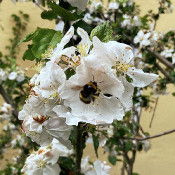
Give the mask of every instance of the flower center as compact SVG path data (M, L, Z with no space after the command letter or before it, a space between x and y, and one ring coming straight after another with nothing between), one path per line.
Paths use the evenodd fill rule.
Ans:
M125 74L128 70L130 68L134 66L131 64L129 64L125 62L123 63L117 62L116 65L116 70L117 74Z
M81 56L83 57L87 56L87 53L86 53L88 49L88 45L86 44L79 44L81 45L77 45L77 48L80 53Z

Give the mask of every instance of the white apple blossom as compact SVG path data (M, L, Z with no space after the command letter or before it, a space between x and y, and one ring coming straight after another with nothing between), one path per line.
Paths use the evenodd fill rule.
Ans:
M17 75L17 79L16 77L17 82L21 82L24 81L25 77L24 73L20 71Z
M123 16L124 19L121 24L122 27L125 27L131 24L131 20L129 15L125 14Z
M10 123L8 123L8 124L3 126L3 130L7 131L9 129L13 134L14 130L16 130L16 126L14 124Z
M159 44L157 42L160 37L158 33L157 32L153 30L151 33L150 42L151 42L150 45L154 47L155 47Z
M110 2L108 5L108 10L117 10L119 7L119 3L117 2Z
M7 79L7 77L6 72L2 69L0 67L0 84Z
M12 106L10 104L4 103L3 103L2 107L0 109L1 112L6 113L11 113L12 111Z
M154 74L145 73L140 69L136 69L134 66L134 56L131 47L125 44L120 43L115 41L111 41L107 43L104 43L100 41L97 37L93 37L93 46L94 46L93 50L93 54L95 54L97 59L104 65L110 69L122 82L125 88L125 90L120 99L126 108L130 108L132 105L132 97L134 89L134 87L144 87L148 85L154 81L158 78L158 76ZM128 77L132 79L131 82L128 79Z
M47 146L43 147L39 147L41 148L37 151L33 153L28 157L22 170L20 171L28 175L50 175L50 174L54 175L58 175L61 171L59 166L57 163L58 160L60 156L67 156L71 154L72 152L73 151L69 150L57 140L55 139L53 139L51 144Z
M81 160L81 173L85 174L93 168L92 164L91 166L89 162L90 162L89 160L89 156L87 156Z
M98 1L92 1L90 4L89 8L88 8L90 13L92 14L94 12L101 6L103 6L102 2L101 1L97 2Z
M165 48L165 50L161 52L161 55L167 58L168 57L172 57L174 50L174 49Z
M21 135L17 135L17 138L12 140L11 143L12 148L13 148L18 144L21 146L23 146L25 142L24 137Z
M31 105L27 104L25 104L22 111L19 112L19 119L22 120L23 120L22 128L24 132L25 132L27 136L31 137L31 139L41 145L48 145L51 141L53 138L57 138L61 142L65 144L69 145L69 141L67 141L69 137L71 129L71 127L66 125L65 122L65 120L56 116L52 111L52 113L50 112L48 113L49 115L40 115L35 112L34 111Z
M132 17L126 14L123 15L124 20L121 22L121 26L123 27L127 27L127 29L130 29L135 26L139 27L141 24L141 22L138 16L136 16Z
M57 47L50 56L50 58L49 58L52 62L53 64L57 64L58 67L58 65L64 70L68 69L69 67L75 69L76 69L77 66L81 64L81 59L87 56L89 52L91 44L92 44L90 40L87 32L81 28L78 28L77 31L78 34L81 38L82 39L79 44L75 48L74 46L70 47L64 49L64 47L70 40L73 36L74 32L74 28L72 26L62 39L60 43L56 45L58 46Z
M174 64L175 62L175 53L173 53L172 58L172 64Z
M93 20L93 18L90 13L87 13L85 14L83 19L86 23L91 24Z
M87 172L85 175L109 175L109 172L111 168L110 166L106 165L106 163L104 160L103 164L100 160L96 160L94 163L94 169Z
M15 80L17 77L17 73L15 72L11 72L8 77L9 80Z
M66 80L66 76L62 68L54 62L52 60L48 62L47 62L45 67L42 68L39 75L37 77L35 81L35 87L32 89L37 92L38 91L40 92L42 97L45 98L51 98L56 95L57 88Z
M142 47L150 45L151 43L149 39L151 35L151 33L149 32L145 34L144 33L141 29L137 34L137 36L135 36L134 41L135 44L139 43L140 44L140 48L142 48Z
M121 82L113 75L109 74L105 71L105 67L101 66L97 60L96 62L96 66L91 66L91 62L95 60L95 56L91 55L85 60L87 61L82 61L81 65L77 67L76 75L74 75L68 80L59 88L58 92L60 96L64 101L64 105L70 107L71 111L65 109L63 110L61 106L57 106L53 109L58 115L63 116L65 112L66 122L69 125L77 125L81 121L93 124L97 124L112 123L114 119L120 120L123 118L124 114L119 98L123 92L123 86ZM93 99L89 104L84 103L80 98L80 94L84 86L90 82L97 82L97 95L94 94Z
M171 3L165 2L166 12L167 13L172 13L174 8L174 7Z

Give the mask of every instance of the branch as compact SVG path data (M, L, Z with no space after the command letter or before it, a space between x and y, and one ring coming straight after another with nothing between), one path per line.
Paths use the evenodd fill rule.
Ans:
M152 124L155 114L155 112L157 107L159 96L158 98L157 96L156 101L153 113L149 127L150 129L152 125Z
M167 61L165 57L161 56L158 52L154 51L150 48L146 48L146 50L154 55L157 59L168 67L172 69L174 69L174 67L172 63L171 64L168 60Z
M17 121L19 120L18 117L18 111L14 103L13 102L13 101L7 94L5 90L1 84L0 86L0 93L6 102L11 105L13 109L12 113L14 117L15 117Z
M169 76L168 72L167 72L157 63L155 63L156 66L163 75L169 80L173 83L174 83L174 79L170 76Z
M42 10L45 11L45 9L37 3L35 1L34 4Z
M83 153L83 148L82 143L83 145L82 141L83 142L82 134L81 123L79 123L77 127L76 125L76 143L75 147L77 148L75 148L76 156L75 171L75 173L76 175L80 175L81 171L81 161Z
M155 135L146 137L144 138L137 138L133 137L135 138L131 137L122 137L122 139L131 140L135 140L142 141L151 139L159 137L170 134L174 132L175 132L175 129L172 130L168 131L167 131L160 134Z

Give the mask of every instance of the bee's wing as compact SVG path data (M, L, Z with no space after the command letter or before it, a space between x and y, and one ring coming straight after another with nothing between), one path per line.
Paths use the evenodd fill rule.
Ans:
M80 86L79 85L71 87L72 90L83 90L83 87L85 86Z

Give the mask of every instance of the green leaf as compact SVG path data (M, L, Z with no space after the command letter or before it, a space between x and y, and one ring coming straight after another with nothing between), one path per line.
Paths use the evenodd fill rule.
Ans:
M173 92L172 95L175 96L175 92Z
M42 53L43 53L47 50L48 50L51 45L53 49L54 48L55 48L58 42L59 44L62 38L62 35L60 31L56 31L51 29L46 29L38 28L36 32L34 38L32 40L33 43L32 52L36 58L41 58Z
M53 19L57 19L59 15L62 19L65 19L67 21L74 21L81 18L83 16L79 15L75 14L77 13L71 13L71 12L67 10L62 7L61 7L54 2L48 2L48 6L52 9L51 10L45 11L41 13L41 17L44 19L52 20Z
M23 60L29 60L33 61L35 58L35 56L33 54L31 49L33 45L28 45L28 50L26 50L23 56Z
M94 148L96 155L97 159L98 157L98 152L99 142L98 138L99 140L99 133L97 136L93 134L92 135Z
M90 37L91 41L93 37L96 36L103 42L109 42L112 38L112 28L109 23L110 22L107 22L103 23L94 28L91 33Z
M35 30L34 32L32 32L19 41L18 44L19 45L23 42L27 42L33 39L34 36L36 32Z
M115 165L117 161L117 160L115 156L108 156L108 161L113 165Z

